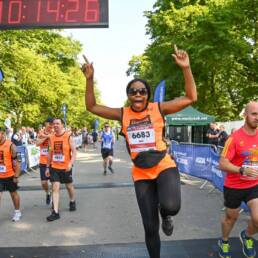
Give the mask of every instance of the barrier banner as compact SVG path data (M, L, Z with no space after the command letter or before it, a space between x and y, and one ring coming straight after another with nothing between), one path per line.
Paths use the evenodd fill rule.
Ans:
M219 161L220 157L218 153L216 153L212 148L211 150L211 158L212 164L211 168L212 176L212 182L215 187L222 192L223 192L224 180L224 178L226 174L219 169Z
M40 151L40 147L38 147L35 145L26 145L27 151L28 167L31 168L36 166L39 165Z
M210 146L206 146L186 144L177 144L173 143L171 146L172 153L180 171L182 172L196 177L205 179L209 181L212 181L213 177L211 171L212 164L211 155L211 148Z
M82 135L78 135L80 136L74 136L72 137L76 147L78 147L82 145Z
M24 146L17 146L16 148L17 152L19 152L21 156L21 171L22 173L26 172L27 168L26 152L26 147Z

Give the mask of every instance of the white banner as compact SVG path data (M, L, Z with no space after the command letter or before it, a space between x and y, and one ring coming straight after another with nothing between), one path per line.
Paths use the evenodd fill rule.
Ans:
M40 147L38 147L35 145L27 145L26 147L27 151L28 167L31 168L36 166L39 165L40 151Z

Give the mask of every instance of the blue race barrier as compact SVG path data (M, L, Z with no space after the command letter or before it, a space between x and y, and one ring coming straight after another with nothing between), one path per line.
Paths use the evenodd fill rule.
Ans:
M24 146L17 146L16 148L18 153L19 152L21 155L21 173L25 173L27 170L27 160L26 156L27 154L26 147Z
M220 157L218 153L216 153L212 148L211 151L211 167L212 179L212 183L214 186L215 187L222 192L223 192L224 181L225 173L220 170L219 167L219 161Z
M212 147L210 146L195 145L187 144L176 144L173 142L171 146L172 153L175 160L177 164L179 171L199 178L202 178L211 182L212 182L213 178L213 176L211 172L212 164L211 155L211 151Z
M213 184L219 191L223 192L224 182L225 173L219 169L219 163L220 155L216 152L215 152L213 147L209 145L197 145L181 143L180 144L174 141L171 142L171 147L170 151L172 154L180 172L196 177L201 178L207 180ZM246 211L250 211L249 210L248 206L243 202L240 207Z

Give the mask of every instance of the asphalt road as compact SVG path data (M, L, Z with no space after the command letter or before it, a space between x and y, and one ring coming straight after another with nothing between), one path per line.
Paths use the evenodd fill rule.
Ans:
M5 192L1 201L0 214L0 258L34 258L38 257L47 258L76 257L133 258L148 257L144 242L144 233L136 200L130 172L131 164L122 139L115 145L114 174L103 175L102 162L99 148L93 149L91 145L86 152L79 150L78 157L74 169L74 182L76 189L77 211L69 213L68 206L69 200L65 189L61 190L61 196L60 211L61 219L50 223L45 220L50 213L50 207L45 205L45 195L41 189L38 169L20 177L20 189L22 216L21 221L15 223L11 221L13 208L9 194ZM170 237L166 237L161 231L162 247L162 257L202 258L217 257L217 239L220 235L220 220L223 213L223 207L222 194L216 190L210 193L211 185L206 185L203 189L199 189L203 181L196 178L184 178L182 185L182 208L179 214L174 219L175 223L174 234ZM249 214L242 213L232 233L233 258L244 257L241 253L241 247L238 237L239 232L245 227Z

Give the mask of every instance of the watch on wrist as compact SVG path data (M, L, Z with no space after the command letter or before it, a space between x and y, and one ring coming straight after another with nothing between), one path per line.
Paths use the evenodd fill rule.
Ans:
M239 172L242 176L244 173L244 167L240 167Z

